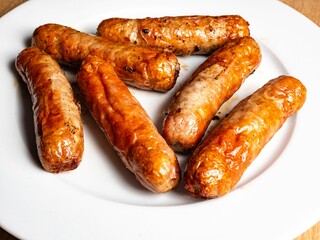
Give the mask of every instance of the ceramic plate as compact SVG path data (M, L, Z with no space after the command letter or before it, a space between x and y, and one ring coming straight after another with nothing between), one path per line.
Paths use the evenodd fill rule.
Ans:
M232 239L291 239L300 234L320 219L320 163L318 154L320 130L319 126L320 80L319 55L320 32L318 27L305 17L278 1L220 1L216 0L196 1L147 1L138 0L96 1L59 1L28 1L0 19L1 44L0 73L1 84L0 91L1 104L0 167L0 226L15 236L25 239L191 239L197 238ZM270 80L281 75L291 75L301 80L308 89L307 101L302 109L288 120L248 169L234 190L224 197L210 200L194 199L185 192L181 184L173 191L163 194L154 194L144 189L124 166L88 112L84 111L82 115L85 138L85 151L81 165L75 171L58 174L51 174L44 171L39 163L36 151L30 94L14 67L15 58L22 49L30 45L30 39L34 28L49 22L62 24L85 32L94 33L101 20L111 17L136 17L179 15L224 15L239 14L250 23L251 34L261 46L263 57L261 65L245 82L241 88L220 110L221 118L239 101ZM202 56L180 57L181 71L175 88L167 93L151 92L130 88L135 97L139 100L160 130L163 117L163 112L174 93L198 65L206 59ZM183 169L188 156L177 155ZM74 75L69 72L70 81L74 81Z

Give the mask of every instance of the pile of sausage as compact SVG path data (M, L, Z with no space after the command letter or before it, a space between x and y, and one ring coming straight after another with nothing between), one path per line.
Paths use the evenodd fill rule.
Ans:
M261 61L261 52L258 44L250 35L248 22L238 15L226 16L187 16L133 19L113 18L104 20L99 24L96 35L87 34L68 27L56 24L45 24L34 30L31 46L23 50L16 59L16 69L27 84L32 99L38 155L44 170L55 173L74 169L80 164L84 148L83 131L80 114L80 106L75 98L70 84L59 64L67 64L75 67L77 72L77 82L85 104L113 147L127 168L135 174L138 181L149 190L159 193L166 192L177 186L181 178L181 171L175 152L187 152L191 154L183 175L184 187L193 197L213 198L225 195L233 189L247 168L286 120L303 106L306 96L306 89L298 79L290 76L280 76L271 80L251 95L244 99L204 138L204 134L220 107L240 88L245 79L256 70ZM196 54L208 55L207 59L195 70L185 83L175 94L170 104L166 109L162 132L160 134L145 110L130 92L126 84L145 90L169 91L176 83L180 68L177 56L186 56Z

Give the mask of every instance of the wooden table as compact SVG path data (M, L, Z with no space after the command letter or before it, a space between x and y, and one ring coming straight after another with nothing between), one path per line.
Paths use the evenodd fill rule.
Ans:
M300 12L306 16L320 27L320 0L280 0ZM305 232L299 236L294 240L320 240L320 221L317 223ZM26 1L24 0L0 0L0 16L2 16L12 9ZM0 228L0 240L16 240L16 238Z

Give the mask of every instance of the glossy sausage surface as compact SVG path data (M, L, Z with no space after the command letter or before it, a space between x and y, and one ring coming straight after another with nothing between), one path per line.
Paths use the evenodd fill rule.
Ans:
M211 198L223 196L232 190L241 178L245 171L252 162L256 158L263 148L291 115L297 112L304 104L306 97L306 88L299 80L289 76L281 76L271 80L261 88L243 100L223 119L194 151L189 160L184 177L184 185L186 190L192 195L196 197Z
M110 62L121 79L127 83L138 88L149 90L166 91L170 90L174 85L178 76L180 67L177 57L172 53L150 48L151 47L136 46L128 44L120 44L112 42L100 37L81 32L71 28L57 24L46 24L37 28L33 34L33 44L37 46L51 55L60 62L68 63L72 65L79 66L86 56L91 55L96 55Z
M137 179L143 186L152 191L159 193L169 191L177 185L180 179L180 168L176 157L173 151L167 144L160 134L143 108L130 92L126 85L117 76L111 65L102 59L96 56L88 56L84 61L77 76L80 89L84 97L84 100L93 117L104 132L107 138L118 154L127 168L135 174Z
M115 42L132 43L138 45L146 45L170 51L177 55L205 54L209 54L214 50L220 47L229 41L233 39L250 35L249 26L248 22L238 15L218 16L169 16L157 18L125 19L126 18L112 18L103 20L99 25L97 29L97 34Z
M198 67L187 82L175 95L171 104L166 112L166 116L164 121L162 134L170 146L176 151L186 152L194 148L201 139L211 121L222 104L226 101L239 89L246 78L259 66L261 59L261 52L259 46L252 37L245 37L230 41L222 47L210 55L210 57Z
M83 130L81 120L80 111L80 107L75 100L71 86L64 73L57 62L46 53L35 47L30 47L22 51L18 56L16 60L16 69L27 84L32 100L34 115L35 132L37 144L38 155L42 165L46 171L55 173L75 169L80 164L84 148Z

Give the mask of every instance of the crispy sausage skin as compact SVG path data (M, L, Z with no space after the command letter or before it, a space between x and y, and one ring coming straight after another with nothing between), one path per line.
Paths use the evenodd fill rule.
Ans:
M258 66L261 60L261 52L257 43L250 37L243 37L229 42L209 56L206 61L197 68L186 83L175 95L171 104L166 112L166 116L164 121L162 134L170 146L176 151L187 152L196 146L203 136L210 122L222 104L226 101L239 89L243 82Z
M107 138L118 154L128 169L133 172L140 183L149 190L159 193L169 191L177 185L180 179L180 168L176 157L173 151L167 144L158 131L145 111L137 100L133 96L127 87L118 77L110 64L97 56L88 56L83 62L77 76L79 86L84 98L85 103L92 114L94 118L105 134Z
M81 121L80 110L80 106L76 103L71 86L64 73L57 62L46 53L35 47L30 47L22 51L18 56L16 60L16 68L22 78L27 84L32 100L34 115L35 132L39 159L43 167L46 171L55 173L75 169L80 164L84 148L83 130Z
M119 77L127 83L138 88L149 90L166 91L170 90L174 85L178 76L180 67L177 57L171 53L156 49L152 49L149 47L137 46L126 44L120 44L111 42L101 37L95 36L64 26L56 24L45 24L34 30L33 37L33 44L37 46L51 55L60 62L68 63L72 65L79 66L84 58L88 55L97 55L111 63Z
M115 42L132 43L139 45L147 45L170 51L177 55L205 54L209 54L214 50L220 47L229 41L233 39L250 35L249 26L248 22L238 15L218 16L201 16L183 16L171 17L169 16L157 18L128 19L122 18L112 18L103 20L99 25L97 29L97 34Z
M192 195L196 197L211 198L222 196L231 191L238 182L247 168L257 156L263 148L288 118L302 107L306 98L306 89L299 80L289 76L281 76L270 81L254 93L243 100L236 106L204 140L194 151L189 160L184 177L184 184L185 188Z

